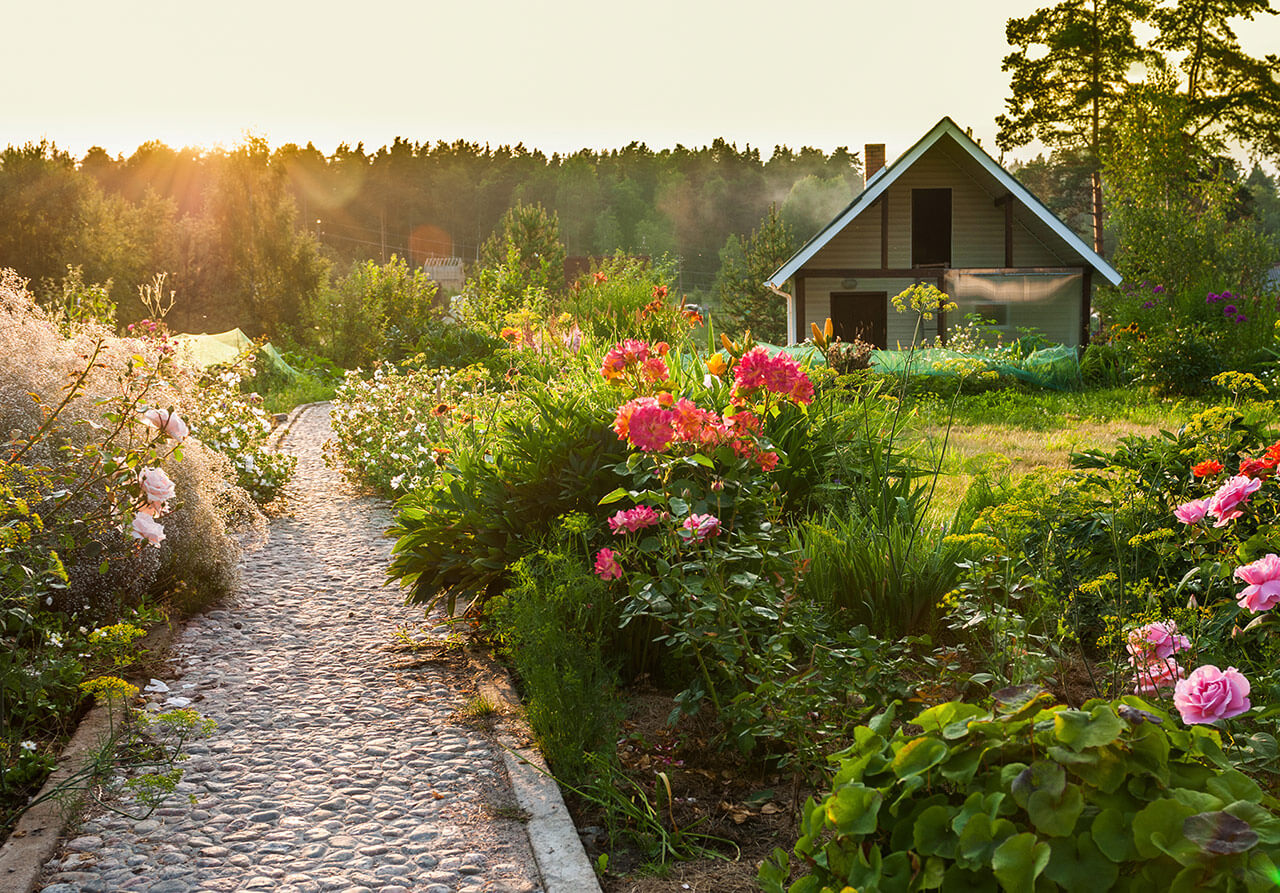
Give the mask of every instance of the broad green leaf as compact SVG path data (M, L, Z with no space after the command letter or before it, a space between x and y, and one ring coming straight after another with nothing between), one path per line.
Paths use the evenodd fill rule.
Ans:
M1077 821L1084 807L1084 800L1080 788L1074 784L1068 784L1060 797L1055 797L1047 790L1036 791L1030 795L1027 807L1028 816L1039 832L1050 837L1065 837L1073 833Z
M878 813L884 797L879 791L859 785L847 785L836 792L826 803L826 819L842 834L869 834L876 829Z
M1050 761L1038 760L1016 776L1010 787L1013 796L1018 805L1027 808L1030 796L1037 792L1045 792L1054 800L1063 793L1066 783L1065 771L1062 766Z
M1017 828L1007 819L992 819L985 814L979 814L972 817L966 824L959 838L959 860L965 867L977 870L986 869L990 866L992 855L997 846L1017 834Z
M1111 890L1119 875L1119 868L1102 853L1091 836L1086 833L1073 837L1066 837L1050 841L1051 857L1045 872L1046 876L1066 891L1101 890Z
M1235 769L1231 769L1212 778L1205 784L1208 791L1228 803L1242 800L1254 803L1260 802L1262 798L1262 792L1258 784L1247 776Z
M1118 864L1131 861L1136 858L1137 852L1134 842L1133 831L1123 814L1115 808L1107 808L1098 814L1093 821L1090 833L1099 850L1111 861Z
M1099 704L1087 713L1081 710L1061 710L1056 713L1054 719L1054 729L1056 738L1077 752L1092 747L1098 747L1115 741L1121 734L1124 728L1124 723L1109 704Z
M992 855L992 866L994 873L1002 888L1010 893L1024 893L1035 889L1036 878L1043 872L1049 861L1051 854L1050 845L1037 840L1034 834L1025 832L1009 838L999 845Z
M926 737L920 737L908 741L896 754L890 767L897 776L904 779L924 772L943 761L948 755L949 751L946 745L937 739Z
M672 514L678 517L683 517L689 513L689 505L687 501L678 497L672 497L667 501Z
M915 821L913 831L913 841L915 849L922 856L940 856L947 859L955 858L958 837L952 832L952 809L942 805L928 807Z
M695 453L690 457L693 462L708 468L714 468L715 466L713 460L701 453Z
M599 500L598 505L607 505L618 501L628 496L630 492L625 488L619 487L607 494Z
M1132 824L1132 835L1139 856L1143 859L1156 859L1177 841L1184 839L1182 829L1185 819L1195 814L1195 810L1171 798L1165 798L1151 802L1134 816Z
M951 701L925 709L912 720L913 724L917 725L929 732L937 732L957 722L965 722L979 716L989 718L990 713L975 705L957 701Z

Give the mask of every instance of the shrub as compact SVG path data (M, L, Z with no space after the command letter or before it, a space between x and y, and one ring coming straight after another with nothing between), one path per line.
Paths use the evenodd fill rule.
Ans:
M302 338L319 353L346 369L386 360L394 362L414 353L442 312L436 301L438 288L421 269L409 267L405 259L394 256L382 266L370 260L357 265L331 288L323 290L303 308Z
M953 700L925 710L890 735L891 712L854 731L854 744L838 755L831 791L805 805L794 861L780 849L759 871L765 891L806 893L850 887L885 891L926 889L1007 891L1105 889L1271 889L1280 852L1280 802L1229 764L1218 730L1198 725L1179 729L1168 714L1136 697L1089 701L1080 709L1045 705L1046 695L1031 686L998 692L993 710ZM784 888L793 867L798 879Z
M620 705L615 693L616 673L610 657L617 626L616 609L606 586L593 573L583 535L589 522L585 515L570 515L548 539L549 547L518 560L512 571L513 582L502 597L492 600L489 613L497 638L520 678L528 719L542 751L557 777L574 784L586 774L585 754L611 752L617 736Z

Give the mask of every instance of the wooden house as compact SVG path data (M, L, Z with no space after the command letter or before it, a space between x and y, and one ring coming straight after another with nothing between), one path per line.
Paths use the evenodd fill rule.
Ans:
M944 118L894 163L884 167L884 145L868 145L864 159L867 179L862 193L771 276L767 284L778 290L790 279L793 283L788 302L788 341L799 342L809 336L810 324L832 319L835 332L848 342L856 335L886 350L911 344L917 319L894 311L889 299L916 282L932 282L953 299L959 310L935 317L936 331L921 332L916 339L945 339L945 329L975 311L1010 333L1021 327L1034 327L1055 343L1084 346L1088 340L1092 290L1101 280L1118 286L1121 276L949 118Z

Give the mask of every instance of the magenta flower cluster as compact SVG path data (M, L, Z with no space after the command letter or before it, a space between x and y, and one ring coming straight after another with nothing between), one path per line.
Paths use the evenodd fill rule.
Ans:
M1247 316L1236 303L1240 298L1227 291L1222 293L1209 293L1206 297L1206 303L1210 305L1222 304L1221 310L1224 316L1238 324L1247 321Z

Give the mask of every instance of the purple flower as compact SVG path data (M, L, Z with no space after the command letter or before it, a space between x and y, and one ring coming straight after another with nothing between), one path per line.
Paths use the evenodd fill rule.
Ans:
M1209 293L1206 297L1206 304L1213 304L1218 302L1221 297L1217 294L1213 293Z
M1152 301L1145 301L1141 306L1142 309L1150 309L1156 307L1156 302Z
M1242 323L1247 321L1247 317L1243 314L1238 314L1240 315L1235 316L1235 321L1237 324Z
M1237 312L1237 307L1233 304L1227 304L1223 309L1224 315L1229 317L1234 316Z
M1163 286L1157 285L1152 288L1153 294L1161 294L1165 292Z

